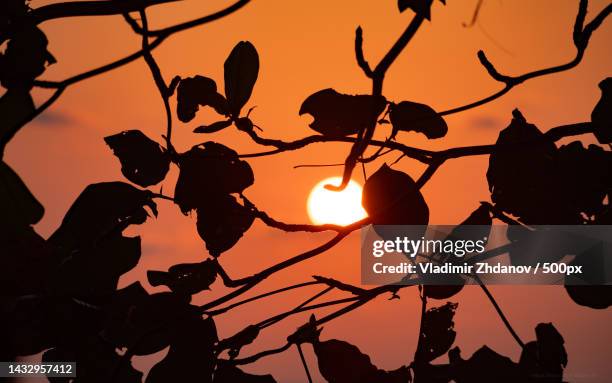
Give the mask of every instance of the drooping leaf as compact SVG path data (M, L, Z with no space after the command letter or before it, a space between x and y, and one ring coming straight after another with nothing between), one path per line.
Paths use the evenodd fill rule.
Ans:
M195 116L200 106L204 107L209 106L213 108L216 112L222 115L229 115L227 100L222 95L218 93L216 83L212 79L198 75L194 77L182 79L179 84L177 90L177 114L180 121L185 122L191 121Z
M513 114L514 118L509 126L500 132L495 149L489 159L489 167L487 173L487 178L492 199L497 207L513 215L520 217L524 222L532 224L570 224L577 219L576 214L566 210L564 206L556 201L555 157L557 153L557 149L554 143L549 139L534 125L528 123L519 111L515 110Z
M253 44L248 41L240 41L233 49L224 63L225 94L227 98L229 106L230 114L235 118L239 117L241 109L251 97L252 91L258 76L259 68L259 56Z
M334 339L324 341L315 341L313 344L314 351L317 357L319 369L323 377L330 383L367 383L371 382L384 383L392 383L409 382L412 380L409 368L405 366L393 371L388 372L380 369L373 365L368 355L364 354L355 346L347 342Z
M204 205L212 198L225 194L240 193L254 182L254 174L248 163L239 159L237 153L223 145L213 142L207 142L193 148L180 156L180 172L175 191L174 199L184 213Z
M145 206L152 210L153 215L157 215L156 205L149 191L138 189L128 184L120 182L108 182L88 185L77 198L66 214L61 225L50 238L50 242L67 250L82 247L86 247L106 236L114 232L120 232L131 224L142 224L148 216Z
M162 181L165 177L169 169L170 159L168 155L158 143L150 139L139 130L127 130L115 135L105 137L105 141L119 159L121 163L123 175L129 180L143 187L154 185Z
M194 317L176 323L176 331L171 341L169 351L165 358L155 365L150 371L144 383L190 382L212 383L213 374L216 360L214 352L214 343L218 341L216 327L212 318L203 319Z
M398 0L398 6L400 13L410 8L417 14L422 16L428 20L432 19L431 18L431 7L433 3L433 0ZM441 4L446 4L446 0L440 0Z
M375 124L378 116L382 113L386 106L386 102L385 98L381 96L361 95L348 95L339 93L332 89L328 88L317 92L309 96L302 104L299 111L300 116L306 113L313 115L314 120L309 126L314 130L326 136L333 137L341 137L355 134L361 129L367 126Z
M600 82L599 86L602 93L600 99L593 109L591 116L591 121L593 125L593 129L595 136L601 144L612 143L612 78L609 77Z
M234 335L228 338L222 340L218 343L217 348L218 352L223 352L221 351L227 350L231 359L235 358L239 355L241 348L251 343L258 337L260 330L257 325L250 325L245 328Z
M0 143L7 143L19 129L35 111L35 106L32 97L27 89L16 88L8 90L0 99L0 115L2 118L0 121ZM5 148L0 146L0 159Z
M234 246L243 235L250 227L254 219L254 215L250 209L238 203L234 197L230 195L221 195L208 201L197 208L197 229L200 236L205 242L209 253L215 257Z
M389 117L393 128L392 137L395 137L398 131L413 131L423 133L428 139L434 139L443 137L447 134L448 128L446 123L442 117L438 115L436 111L427 105L408 101L404 101L397 104L391 104Z
M48 41L46 35L35 24L26 22L11 32L11 37L4 52L0 54L0 84L7 89L17 89L30 90L34 79L44 72L46 64L51 64L56 61L47 49Z
M380 169L367 179L363 188L362 205L372 220L376 232L387 239L405 235L404 231L397 232L397 230L389 228L382 228L377 225L424 225L409 234L416 238L420 238L423 234L429 218L429 208L416 184L409 175L392 169L385 164Z
M458 304L447 302L445 305L433 308L427 310L422 320L422 331L415 358L419 363L427 363L446 353L452 345L456 336L453 319Z
M453 381L457 383L487 383L491 382L502 383L508 383L523 382L527 379L525 374L518 364L514 362L509 358L499 354L486 346L479 348L468 360L463 360L460 355L460 351L457 346L449 352L449 356Z
M536 341L528 342L523 349L519 362L519 364L528 376L527 382L533 383L556 382L561 383L563 380L563 370L567 365L568 359L564 344L564 339L555 327L550 323L540 323L535 327L536 337Z
M153 286L167 285L173 292L191 295L196 294L203 290L208 289L211 284L215 281L217 274L217 267L215 262L211 260L205 260L205 262L188 264L178 264L170 267L168 272L158 271L151 270L147 272L147 277L150 284Z
M572 300L577 304L595 309L605 309L612 306L612 285L605 284L605 275L611 271L609 264L606 260L611 254L605 251L607 247L600 241L578 255L569 265L583 267L580 274L566 276L564 282L565 289Z
M264 375L255 375L246 373L238 368L227 363L222 363L220 362L217 367L214 374L214 383L276 383L276 380L270 374Z
M195 133L213 133L219 131L228 127L232 124L232 120L221 120L223 121L218 121L212 124L208 125L199 126L192 131Z
M32 194L24 183L16 173L4 162L0 161L0 228L7 228L26 227L36 223L44 216L44 208Z

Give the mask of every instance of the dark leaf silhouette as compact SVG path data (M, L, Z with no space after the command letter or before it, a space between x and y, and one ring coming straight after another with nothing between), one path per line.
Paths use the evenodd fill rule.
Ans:
M563 379L563 370L566 366L568 361L563 338L556 328L550 323L539 323L535 329L537 341L528 342L523 349L520 359L519 364L529 378L527 382L539 383L542 382L551 383L556 382L561 383Z
M411 376L409 368L405 366L393 371L389 372L379 369L371 363L370 357L362 352L355 346L347 342L334 339L324 341L316 341L312 344L317 357L319 369L323 377L330 383L367 383L371 382L386 383L390 383L411 382Z
M254 182L254 174L248 163L239 159L235 151L215 142L207 142L201 145L194 147L189 151L179 156L180 172L175 191L174 199L184 213L204 205L212 203L211 199L225 194L240 193Z
M217 274L217 268L216 263L211 260L205 260L205 262L189 264L178 264L170 267L168 272L158 271L151 270L147 272L147 277L150 284L154 286L166 285L174 292L181 294L186 294L191 295L196 294L203 290L208 289L211 284L215 281Z
M88 246L113 232L120 232L131 224L142 224L149 215L145 207L149 208L156 217L157 213L156 206L149 191L138 189L128 184L120 182L108 182L89 185L78 197L65 215L61 225L50 238L51 242L62 247L67 250Z
M244 329L234 335L219 342L216 349L220 352L228 349L228 353L231 359L235 358L239 355L241 348L251 343L258 337L260 330L257 325L249 325Z
M534 125L528 123L519 111L514 110L512 123L505 129L500 132L495 149L489 159L489 167L487 173L487 178L492 199L496 206L507 212L519 217L527 223L561 223L572 224L568 221L574 217L554 201L555 183L554 171L557 149L553 142L549 139ZM521 143L521 151L508 150L508 145Z
M133 287L131 291L120 295L108 309L108 320L105 334L112 338L117 347L129 347L132 353L136 355L145 355L157 352L167 347L176 336L176 331L181 331L182 323L187 318L197 317L197 308L188 304L187 298L178 294L167 292L144 296ZM132 303L126 300L132 296L136 299Z
M386 238L393 238L407 234L403 232L398 232L392 228L383 228L377 225L427 225L429 218L429 209L421 193L416 184L410 176L402 172L394 170L384 164L380 169L367 179L363 189L362 204L374 224L374 228L378 234ZM416 228L414 233L409 233L419 239L424 233L424 228Z
M492 224L492 220L488 204L482 204L474 211L444 239L474 241L483 240L483 238L488 238ZM448 299L461 291L465 283L464 279L459 276L454 276L449 275L444 277L446 284L442 285L428 284L424 285L424 293L426 297L436 299ZM442 261L460 262L464 259L442 254ZM479 226L478 230L474 230L473 226Z
M0 142L6 142L10 139L35 111L35 106L32 97L27 89L17 88L19 89L9 89L0 99L0 114L2 118L0 121ZM0 155L4 148L0 146Z
M593 125L593 130L595 135L599 142L603 144L612 143L612 78L609 77L600 82L599 86L602 93L599 101L594 108L591 115L591 121Z
M141 242L140 237L131 238L116 234L99 241L89 247L82 248L63 258L55 273L50 277L49 288L54 294L89 298L106 296L115 291L120 276L135 267L140 259L141 251Z
M605 273L610 272L610 268L607 264L606 259L610 256L609 252L605 252L606 246L601 242L593 244L593 246L577 256L569 265L575 266L579 265L582 266L582 272L579 276L571 275L565 277L565 289L573 301L577 304L595 309L606 309L612 305L612 285L605 285Z
M222 95L218 93L216 83L212 79L199 75L194 77L182 79L179 84L177 90L177 114L180 121L185 122L191 121L194 117L200 106L210 106L218 113L222 115L229 115L227 101Z
M26 22L20 27L12 31L11 38L8 43L4 52L0 54L0 84L7 89L13 89L17 88L29 90L32 86L33 80L44 72L47 63L54 63L55 59L47 50L48 41L46 36L39 28L32 24Z
M139 130L128 130L115 135L105 137L105 141L119 159L121 163L123 175L129 180L140 186L145 187L159 183L164 179L169 169L170 162L170 158L158 143L150 139Z
M369 125L374 124L378 116L382 113L386 106L386 102L385 98L381 96L361 95L348 95L339 93L332 89L328 88L317 92L309 96L302 104L299 111L300 116L307 113L313 116L314 120L309 126L314 130L326 136L333 137L341 137L355 134L361 129Z
M398 7L401 13L402 12L409 8L413 10L417 14L429 20L431 19L431 7L433 3L433 0L398 0ZM441 3L446 4L446 0L440 0Z
M509 358L499 354L486 346L479 348L468 360L463 360L460 355L460 349L457 347L449 351L449 357L452 373L453 380L457 383L487 383L491 382L506 383L524 382L526 378L525 374L519 366Z
M101 336L118 347L122 347L126 346L131 336L129 333L131 324L131 313L135 307L143 304L149 299L149 295L139 282L135 282L128 286L118 290L108 300L103 306L103 315Z
M427 363L446 353L452 345L455 339L456 333L454 330L454 325L453 318L458 304L449 302L444 305L439 307L428 309L422 319L422 331L415 358L419 363Z
M228 127L232 124L232 120L223 120L210 124L211 125L206 125L200 126L194 129L193 133L213 133L219 131Z
M30 226L38 222L42 217L44 213L44 208L32 194L18 175L4 162L0 160L0 228L10 227L19 228Z
M391 104L389 117L393 128L392 137L395 137L398 131L413 131L423 133L428 139L434 139L443 137L447 134L448 128L446 123L443 118L438 115L437 112L427 105L408 101L404 101L397 104Z
M238 203L234 197L230 195L221 195L207 201L197 208L197 229L200 236L206 243L206 247L211 255L217 257L223 252L234 246L242 236L250 227L254 219L254 215L250 209Z
M270 375L255 375L246 373L238 368L227 363L219 363L214 374L214 383L276 383L276 380Z
M43 363L74 361L78 367L77 373L78 377L74 379L75 383L82 382L101 383L111 381L121 383L141 383L143 373L134 369L129 361L121 361L121 356L117 354L114 347L98 337L92 335L81 339L77 344L70 348L62 347L57 347L46 351L43 355ZM67 382L67 380L54 380L50 379L51 382Z
M259 57L254 45L247 41L240 41L233 49L224 64L225 94L227 98L229 106L230 114L235 118L239 117L241 109L251 97L252 91L258 76L259 68Z
M169 351L165 358L154 366L147 377L144 383L153 383L182 382L196 381L206 383L212 382L212 377L215 365L214 344L218 339L215 324L212 318L203 319L194 315L176 324L176 332L171 341Z

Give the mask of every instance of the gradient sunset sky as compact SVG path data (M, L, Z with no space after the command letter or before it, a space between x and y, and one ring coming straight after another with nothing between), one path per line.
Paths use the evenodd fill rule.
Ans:
M359 24L364 30L364 52L371 64L377 63L413 17L410 11L399 14L395 0L282 1L256 0L229 17L173 36L154 52L166 79L202 74L223 84L223 62L237 41L250 40L260 54L260 75L248 107L257 106L250 117L264 129L261 136L290 140L312 134L309 117L297 115L301 102L313 92L330 87L344 93L369 93L371 86L354 61L354 31ZM570 61L574 56L572 28L579 0L485 0L477 25L466 29L461 24L470 20L477 0L449 0L446 7L435 1L431 23L427 21L388 72L383 94L392 101L408 100L425 103L440 111L462 105L490 94L503 86L490 78L475 56L481 48L502 73L517 74ZM160 142L166 126L163 105L144 61L140 61L70 87L49 110L21 131L7 147L5 161L16 170L47 210L36 229L45 237L52 233L77 195L90 183L123 180L119 163L102 138L127 129L139 129ZM428 149L492 143L511 118L511 110L518 107L529 121L544 131L556 126L587 121L600 93L597 83L612 74L612 26L609 19L593 36L582 64L570 71L528 81L497 101L446 119L450 131L444 139L429 141L415 133L399 133L399 142ZM611 310L597 311L573 304L562 287L492 287L491 289L519 334L526 342L535 338L534 326L540 322L552 322L565 338L569 359L565 379L572 382L605 382L612 374ZM349 148L347 144L314 144L302 150L248 160L255 173L255 184L244 192L261 210L282 221L296 223L307 222L306 200L312 187L322 179L340 174L341 167L294 169L295 165L343 162ZM417 337L420 305L416 289L404 289L399 300L388 301L383 297L323 327L322 339L337 338L356 344L379 368L394 369L412 361ZM50 40L49 49L58 60L41 78L57 81L138 50L141 43L120 16L55 20L42 25ZM128 231L143 237L143 255L139 266L120 280L123 286L139 279L149 289L144 272L149 269L166 269L172 264L204 260L208 255L195 229L195 217L186 217L169 201L159 201L160 217ZM485 177L487 156L448 161L422 190L431 210L431 224L457 224L489 196ZM327 241L334 233L288 234L255 223L239 244L219 259L232 277L242 277ZM520 351L480 289L470 286L452 299L460 303L456 317L457 344L466 358L484 344L517 361ZM332 250L270 278L250 294L308 280L312 274L324 275L350 283L359 284L359 233L355 233ZM321 288L312 287L242 307L216 320L221 338L232 334L247 325L288 309ZM191 133L196 126L215 121L207 110L186 125L175 120L174 143L180 152L199 142L215 140L243 154L265 150L234 129L206 136ZM152 8L148 14L152 29L207 14L229 5L228 1L189 1ZM297 352L293 348L282 354L268 357L244 369L255 373L271 372L279 382L306 382ZM293 317L265 330L254 344L243 349L242 355L285 344L285 337L306 321L308 314ZM204 303L227 291L218 280L209 291L195 296L195 303ZM406 158L394 167L417 178L424 166ZM171 195L177 175L175 168L163 183L150 189ZM589 18L609 3L605 0L590 1ZM138 369L147 369L155 358L142 356L133 362ZM369 175L385 161L393 161L394 155L368 165ZM43 101L50 93L37 90L36 101ZM380 128L376 137L384 139L390 132ZM32 0L32 8L53 2ZM307 353L314 372L316 363L308 347ZM355 180L363 184L362 172L356 172Z

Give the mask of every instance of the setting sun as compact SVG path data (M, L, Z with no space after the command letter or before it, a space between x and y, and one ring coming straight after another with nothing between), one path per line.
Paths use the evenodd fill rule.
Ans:
M348 185L343 191L339 192L332 191L325 189L325 185L330 184L338 185L342 179L339 177L332 177L319 182L312 190L309 196L307 204L308 213L313 223L318 224L328 224L347 225L368 216L361 204L362 189L361 185L351 179Z

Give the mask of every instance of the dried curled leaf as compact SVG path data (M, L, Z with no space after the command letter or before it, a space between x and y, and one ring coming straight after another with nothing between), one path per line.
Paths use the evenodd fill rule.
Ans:
M416 354L414 359L422 363L428 363L447 352L454 342L456 336L453 319L458 304L449 302L444 305L436 308L428 309L423 317L422 330Z
M153 286L158 286L163 285L167 286L174 292L184 294L192 295L209 288L211 284L215 281L217 274L217 266L215 262L211 260L205 260L205 262L188 264L178 264L170 267L167 272L151 270L147 272L147 276L149 283Z
M239 204L233 196L229 195L219 195L205 202L197 208L197 229L200 236L206 243L206 248L212 256L217 257L223 252L234 246L243 235L250 227L254 219L254 215L251 209Z
M221 120L223 121L218 121L209 125L205 125L201 126L198 127L193 130L194 133L212 133L217 132L228 127L232 124L232 120Z
M390 120L393 127L392 136L394 138L398 131L413 131L423 133L428 139L434 139L443 137L447 134L448 128L446 123L442 117L433 109L427 105L408 101L404 101L397 104L390 104Z
M174 200L185 214L195 208L203 207L207 208L210 204L209 200L225 194L240 193L254 182L254 174L248 163L239 159L236 152L223 145L213 142L207 142L192 148L189 152L179 155L180 173L176 184Z
M459 383L486 383L490 382L505 383L509 383L522 382L526 381L526 375L519 365L509 358L499 354L486 346L479 348L468 360L463 360L460 355L460 349L456 347L448 352L451 368L451 376L454 382Z
M572 266L582 266L582 273L578 275L570 275L565 277L564 285L565 289L572 300L577 304L595 309L606 309L612 305L612 285L605 285L605 274L611 272L609 263L605 261L610 257L610 253L605 250L609 247L599 242L577 256L570 264Z
M149 215L145 207L149 208L156 217L157 213L156 205L152 198L151 192L138 189L126 183L120 182L108 182L88 185L75 201L66 214L61 225L50 238L50 242L67 250L77 248L86 247L106 236L114 232L120 232L131 224L139 224L144 223Z
M159 183L164 179L169 169L170 162L170 158L158 143L150 139L143 133L139 130L127 130L115 135L105 137L104 140L121 162L123 175L129 180L140 186L145 187Z
M216 112L222 115L229 115L227 101L222 95L217 92L217 87L215 81L206 77L197 75L196 77L181 79L177 89L177 114L180 121L185 122L191 121L195 116L200 106L204 107L209 106L213 108Z
M431 18L431 7L433 3L433 0L398 0L398 7L400 12L402 12L409 8L413 10L416 14L420 15L428 20L432 19ZM446 4L446 0L440 0L441 4Z
M220 341L217 345L217 351L220 352L227 350L231 359L235 358L239 355L241 348L247 345L252 343L258 336L260 332L260 328L256 325L249 325L241 331L230 337Z
M0 97L0 116L2 116L0 123L0 142L8 142L19 129L33 114L35 110L35 106L32 98L28 90L19 88L15 89L10 89ZM0 157L4 149L0 146Z
M612 143L612 77L609 77L600 82L599 86L602 93L600 99L592 111L591 118L594 133L598 141L603 144Z
M300 116L306 113L313 115L314 120L309 126L314 130L326 136L333 137L341 137L356 134L361 129L367 126L375 124L377 118L384 110L386 106L386 102L385 98L381 96L361 95L347 95L339 93L332 89L328 88L317 92L309 96L302 104L299 111Z
M230 115L235 118L239 117L241 109L251 97L252 91L258 76L259 66L259 56L253 44L247 41L240 41L233 49L224 64L224 70L225 92L229 106Z
M33 195L18 175L4 162L0 160L0 227L26 227L36 223L44 216L44 208Z
M416 184L409 175L392 169L385 164L380 169L367 179L363 188L362 205L372 220L376 232L387 239L408 234L403 231L399 232L393 228L385 228L378 225L427 225L429 217L429 210L426 202ZM423 227L410 234L418 238L425 233Z

